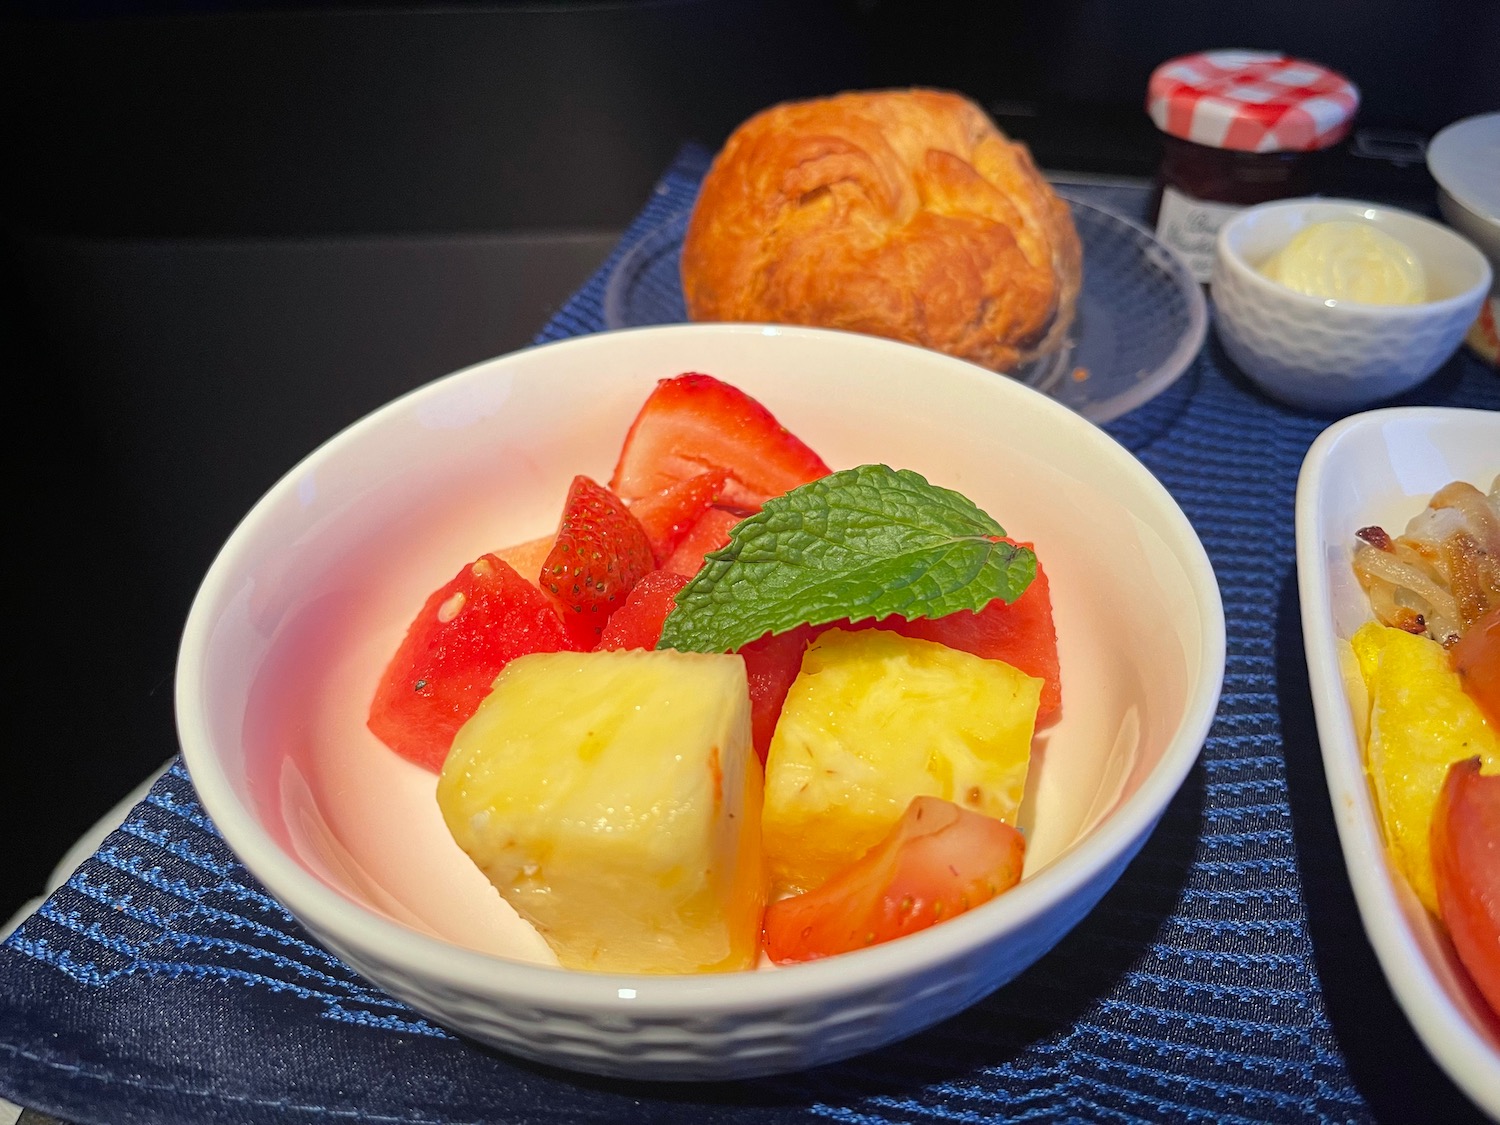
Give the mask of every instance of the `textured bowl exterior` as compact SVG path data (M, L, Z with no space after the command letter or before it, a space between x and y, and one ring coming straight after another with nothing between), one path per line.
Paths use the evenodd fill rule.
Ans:
M1316 409L1354 408L1402 393L1427 378L1452 355L1478 312L1478 301L1409 324L1370 317L1342 317L1324 306L1278 300L1238 273L1217 266L1212 283L1220 342L1235 364L1265 391L1290 404Z
M691 1014L622 1005L611 1011L569 1001L563 993L520 1001L509 991L479 979L455 982L382 950L378 942L362 942L357 932L316 932L319 939L351 966L418 1011L485 1044L534 1061L608 1077L678 1081L711 1081L760 1077L836 1062L910 1036L962 1011L1012 980L1057 944L1096 905L1149 835L1149 830L1063 902L1001 941L977 944L946 960L894 978L851 981L848 987L767 1003L750 1012L738 1007L700 1007Z
M1473 259L1473 280L1463 292L1448 299L1410 306L1382 306L1343 302L1328 303L1299 293L1263 278L1245 256L1240 240L1245 224L1254 222L1263 208L1252 208L1220 231L1211 285L1219 340L1234 363L1267 394L1296 406L1325 412L1356 409L1407 391L1427 378L1453 354L1476 317L1489 284L1489 269L1477 251L1463 243ZM1265 209L1307 207L1310 221L1341 217L1336 209L1344 205L1320 200L1265 205ZM1418 216L1402 216L1432 229L1433 237L1461 243L1457 236Z

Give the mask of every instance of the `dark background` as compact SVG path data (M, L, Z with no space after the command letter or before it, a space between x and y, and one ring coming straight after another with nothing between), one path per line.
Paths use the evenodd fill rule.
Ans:
M1376 0L952 2L905 0L664 0L656 2L376 6L201 4L14 5L0 11L0 363L9 376L10 509L19 517L8 548L3 868L0 919L41 888L50 868L80 833L174 751L170 692L177 637L196 586L237 519L278 476L325 438L392 396L463 365L523 345L603 258L681 142L693 138L713 147L746 115L774 101L858 86L924 84L957 88L983 103L1051 169L1149 177L1158 152L1141 104L1149 69L1173 54L1216 46L1275 48L1330 63L1363 88L1362 130L1334 158L1329 189L1430 205L1431 186L1420 164L1379 159L1457 118L1500 106L1500 3Z

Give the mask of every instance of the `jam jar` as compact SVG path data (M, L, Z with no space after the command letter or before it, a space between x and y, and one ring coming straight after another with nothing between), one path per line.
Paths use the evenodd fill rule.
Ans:
M1163 151L1153 205L1153 219L1159 239L1183 255L1198 280L1206 283L1211 276L1216 234L1220 227L1245 207L1270 200L1315 193L1317 154L1340 141L1350 129L1360 97L1350 80L1322 65L1270 52L1221 49L1173 58L1154 69L1148 85L1147 111L1162 134Z

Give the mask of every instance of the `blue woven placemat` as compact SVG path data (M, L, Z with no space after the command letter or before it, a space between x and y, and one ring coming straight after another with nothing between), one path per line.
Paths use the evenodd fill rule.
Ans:
M383 995L317 946L244 871L208 822L180 765L175 765L89 861L0 947L0 1095L80 1124L147 1122L664 1122L745 1124L821 1120L865 1124L965 1121L1460 1121L1475 1112L1426 1056L1389 996L1354 912L1324 787L1302 658L1291 554L1295 479L1306 448L1329 421L1276 406L1248 387L1211 340L1186 376L1160 397L1108 427L1174 494L1203 539L1221 583L1230 640L1222 704L1199 763L1146 846L1105 899L1060 945L1012 984L940 1027L882 1051L814 1072L750 1082L663 1086L590 1079L520 1062L452 1035ZM542 341L599 329L606 277L621 252L692 201L707 156L691 148L667 171L615 255L541 332ZM1463 353L1405 402L1500 408L1500 377ZM1139 218L1146 201L1139 189L1071 187L1072 192Z

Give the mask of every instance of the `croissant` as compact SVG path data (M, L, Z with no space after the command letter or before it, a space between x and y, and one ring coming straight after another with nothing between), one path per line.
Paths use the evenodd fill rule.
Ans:
M853 93L774 106L747 120L731 134L707 174L686 231L680 268L687 309L692 320L770 322L811 325L879 335L933 348L1002 372L1057 349L1073 319L1082 273L1081 247L1068 209L1041 176L1025 146L1007 139L976 104L955 93L916 89Z

